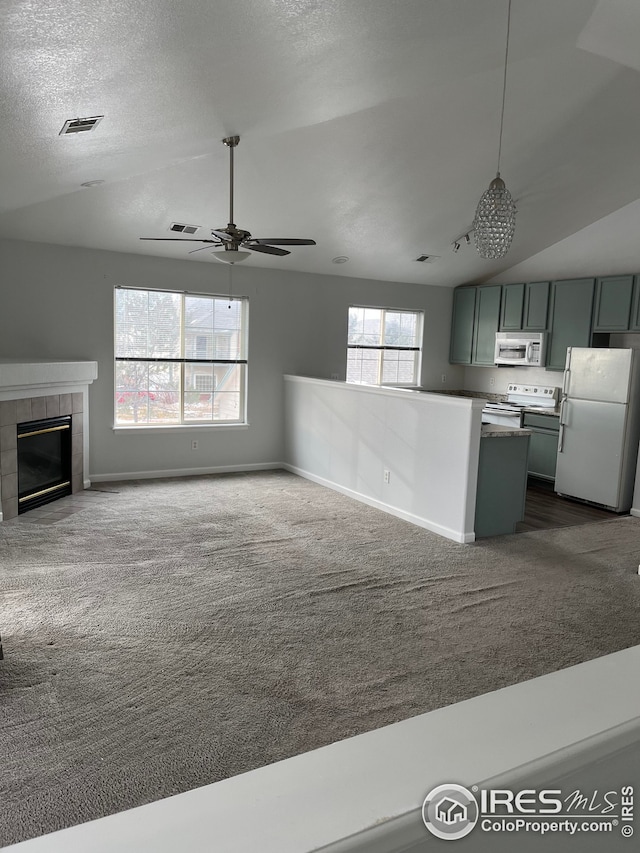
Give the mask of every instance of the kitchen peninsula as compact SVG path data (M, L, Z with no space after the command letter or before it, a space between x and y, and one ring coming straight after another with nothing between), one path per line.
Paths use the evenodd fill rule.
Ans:
M478 537L514 532L516 523L523 517L526 488L529 430L482 424L482 411L487 399L434 393L417 390L364 385L308 377L285 375L285 466L288 470L460 543L471 543Z

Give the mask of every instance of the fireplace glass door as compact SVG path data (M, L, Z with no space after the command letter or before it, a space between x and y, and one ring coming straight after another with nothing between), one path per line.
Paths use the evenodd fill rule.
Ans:
M60 417L17 424L18 472L18 512L22 513L71 493L71 416Z

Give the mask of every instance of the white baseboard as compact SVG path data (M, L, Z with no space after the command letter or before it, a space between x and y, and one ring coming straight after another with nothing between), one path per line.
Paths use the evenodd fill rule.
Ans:
M630 515L637 517L640 517L640 509L636 508L631 508L630 511Z
M444 526L398 508L314 474L287 463L281 463L284 469L364 503L447 538L462 544L469 544L475 542L475 533L458 531Z
M102 474L91 474L90 483L109 482L124 480L153 479L203 475L280 469L285 467L280 461L270 463L261 463L193 468L126 472Z

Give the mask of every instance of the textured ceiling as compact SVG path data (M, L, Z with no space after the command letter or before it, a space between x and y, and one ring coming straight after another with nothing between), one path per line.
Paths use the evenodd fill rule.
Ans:
M471 244L453 255L450 244L470 228L476 203L496 171L506 25L507 0L250 0L233 3L217 0L0 0L0 236L216 263L207 250L188 256L193 244L139 242L139 236L166 237L171 221L217 229L228 221L228 152L221 137L237 133L235 222L255 236L312 237L318 246L296 248L285 259L253 255L246 265L443 285L489 278L640 198L640 110L639 4L623 0L513 0L501 175L517 201L517 233L508 258L492 262L480 259ZM58 136L65 119L105 115L93 133ZM414 262L422 252L442 256L433 265ZM79 186L90 179L106 182L90 190ZM330 260L340 254L351 259L338 268Z

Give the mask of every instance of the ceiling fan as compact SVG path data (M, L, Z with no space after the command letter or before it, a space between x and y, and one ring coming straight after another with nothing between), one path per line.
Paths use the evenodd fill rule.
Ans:
M230 196L229 221L226 228L211 229L211 238L139 238L143 240L193 242L198 242L223 247L225 251L213 253L216 258L226 263L232 264L249 258L251 251L280 256L289 255L290 251L278 247L283 246L316 245L315 241L311 239L281 238L253 238L250 232L237 228L233 221L234 181L234 148L239 144L240 136L225 137L222 141L230 150ZM210 247L206 245L191 251L193 253ZM239 251L241 247L249 251Z

